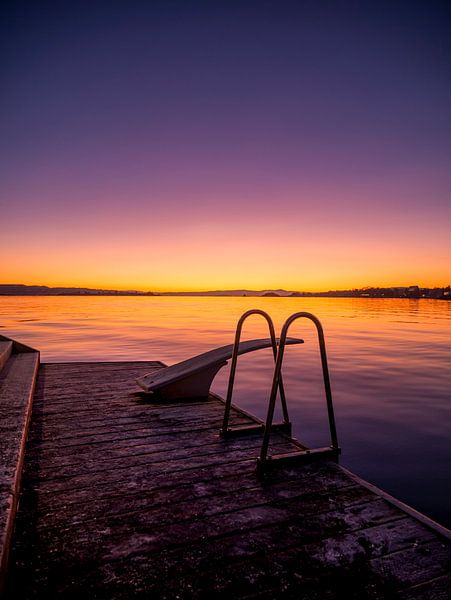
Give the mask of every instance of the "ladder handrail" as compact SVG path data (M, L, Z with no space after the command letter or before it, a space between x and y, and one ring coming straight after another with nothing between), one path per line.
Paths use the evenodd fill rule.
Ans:
M274 414L275 404L278 386L281 379L281 371L288 330L291 324L296 320L300 318L306 318L311 320L315 325L317 330L320 349L323 376L328 413L331 442L331 447L335 450L339 450L335 421L326 350L323 328L318 318L312 314L307 312L296 312L288 318L283 326L280 337L279 348L277 355L266 421L259 462L264 464L267 458L271 429Z
M267 321L272 344L274 358L275 364L277 359L277 343L274 326L273 322L269 314L262 310L258 309L252 309L245 312L240 318L237 324L229 378L224 414L223 423L221 433L225 434L228 430L234 383L238 356L238 352L243 324L247 318L255 314L262 316ZM276 389L276 396L279 388L283 413L284 423L289 423L289 418L282 378L280 375Z

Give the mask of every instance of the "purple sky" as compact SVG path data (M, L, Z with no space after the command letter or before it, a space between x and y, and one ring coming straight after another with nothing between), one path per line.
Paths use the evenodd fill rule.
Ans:
M249 282L262 287L326 288L382 283L449 284L451 116L451 10L449 2L322 2L94 2L19 2L2 4L0 126L0 198L3 227L0 248L8 259L0 275L1 282L132 285L151 289L233 287Z

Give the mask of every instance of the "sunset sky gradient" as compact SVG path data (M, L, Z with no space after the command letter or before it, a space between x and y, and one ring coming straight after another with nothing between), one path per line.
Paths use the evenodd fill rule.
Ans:
M2 8L0 47L3 58L0 74L0 282L154 290L190 290L235 288L319 290L380 285L449 285L451 278L451 35L450 2L328 2L324 1L272 2L94 2L6 2Z

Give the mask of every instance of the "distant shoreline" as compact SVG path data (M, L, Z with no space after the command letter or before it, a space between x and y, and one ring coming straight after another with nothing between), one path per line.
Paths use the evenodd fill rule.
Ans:
M72 296L81 297L104 296L137 296L146 297L173 296L208 297L281 297L285 298L314 297L359 298L397 298L420 299L432 299L451 300L451 287L431 288L422 288L418 286L381 288L382 287L370 287L348 290L333 290L322 292L310 292L290 291L281 289L271 290L219 290L207 291L147 292L136 290L108 290L92 288L65 287L31 286L21 284L0 284L0 296Z

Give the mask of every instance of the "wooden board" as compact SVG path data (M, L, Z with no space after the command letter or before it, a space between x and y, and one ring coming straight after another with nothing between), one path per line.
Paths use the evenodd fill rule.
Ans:
M152 372L137 379L137 384L147 392L155 391L193 376L201 376L202 372L208 372L212 371L213 376L222 365L223 367L232 356L234 345L230 344L201 354L165 368L161 370ZM238 354L240 355L261 349L271 347L272 343L270 338L245 341L239 344ZM287 338L286 345L302 344L303 340L295 338Z

